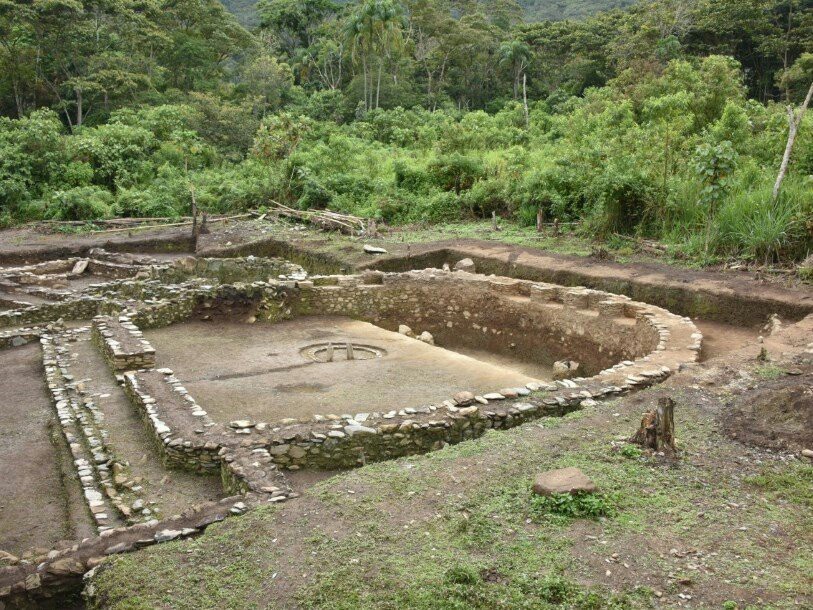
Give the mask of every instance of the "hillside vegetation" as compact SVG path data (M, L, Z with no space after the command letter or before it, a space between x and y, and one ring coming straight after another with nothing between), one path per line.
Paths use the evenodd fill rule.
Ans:
M528 23L514 1L368 0L340 5L328 0L260 0L261 28L251 34L216 0L125 0L28 2L0 0L0 220L5 225L36 219L89 220L112 216L174 216L188 214L193 191L201 208L216 213L261 207L272 200L303 208L330 208L393 223L428 223L502 216L532 225L540 212L546 221L576 222L582 234L612 243L631 235L674 243L674 249L703 263L730 256L771 263L804 259L810 253L813 228L813 112L802 118L788 171L776 197L772 191L789 132L786 104L799 109L813 80L813 19L808 0L658 0L576 21Z
M519 0L518 4L522 7L525 19L530 22L549 20L578 19L611 9L628 7L635 0ZM259 13L256 7L258 0L221 0L224 5L237 19L244 27L252 28L258 25L260 21ZM342 4L342 0L337 1Z

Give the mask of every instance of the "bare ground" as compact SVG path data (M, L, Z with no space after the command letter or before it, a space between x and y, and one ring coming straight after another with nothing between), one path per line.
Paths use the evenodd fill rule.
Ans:
M274 324L231 322L190 322L149 331L144 334L156 349L158 365L172 368L189 391L216 421L226 422L247 417L260 421L274 421L289 417L309 417L315 414L336 414L383 411L440 402L460 390L486 392L524 384L533 379L527 375L418 341L367 323L339 317L312 316ZM383 358L325 363L312 362L300 354L301 348L330 341L339 346L348 341L384 348L388 353Z
M720 608L725 601L744 607L796 608L813 606L810 556L813 552L812 465L791 455L744 445L723 433L719 424L733 395L768 386L754 357L746 350L681 373L653 389L560 418L547 418L507 432L499 432L428 455L368 466L324 481L294 501L215 526L195 541L166 545L112 560L95 580L101 607L200 608L514 608L519 601L532 604L538 584L553 574L601 592L599 599L620 598L618 608ZM535 513L529 489L533 476L543 469L576 465L594 479L616 509L612 515L597 521L554 518ZM641 414L665 395L677 400L678 462L622 453L623 440L636 430ZM813 321L793 336L768 341L769 350L783 366L791 366ZM484 579L455 585L448 576L470 568ZM809 387L812 375L787 376L788 383Z
M126 475L144 488L141 496L157 518L178 514L190 506L208 501L213 501L225 496L218 476L205 476L178 470L165 468L157 452L154 439L148 432L145 424L136 410L115 380L98 349L93 345L87 334L71 345L71 372L77 380L82 380L88 393L104 414L103 426L109 435L108 441L117 460L128 466Z
M85 536L94 531L86 509L70 454L61 437L61 432L45 387L39 343L31 343L24 346L0 351L0 467L0 549L16 554L35 548L51 548L59 541Z

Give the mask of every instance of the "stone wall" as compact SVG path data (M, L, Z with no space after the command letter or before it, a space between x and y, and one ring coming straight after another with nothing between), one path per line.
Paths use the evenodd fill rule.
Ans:
M287 278L298 279L304 279L307 274L303 268L284 259L250 256L243 258L198 258L190 256L176 261L174 265L164 267L155 273L154 277L164 282L180 283L193 278L203 278L212 279L222 284L227 284L274 280Z
M417 332L430 331L438 344L451 348L470 347L503 353L546 364L562 359L572 359L581 362L584 373L593 374L622 360L629 360L653 351L659 342L658 332L642 318L637 318L638 309L627 298L582 288L570 289L552 285L435 270L409 273L313 278L313 284L302 281L300 297L293 301L294 313L301 315L329 314L355 317L394 331L403 323Z
M156 445L164 461L168 466L198 472L215 472L220 470L220 460L218 453L222 444L219 434L211 429L216 427L207 414L194 400L167 368L162 370L129 371L124 374L124 389L131 401L138 409L156 441Z
M98 316L93 319L92 330L92 335L94 342L100 350L111 368L114 372L119 371L142 368L150 368L155 366L155 350L143 336L142 331L133 323L128 315L123 314L116 316Z

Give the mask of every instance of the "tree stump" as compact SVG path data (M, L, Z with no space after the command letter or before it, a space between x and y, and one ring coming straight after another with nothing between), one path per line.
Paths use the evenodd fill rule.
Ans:
M672 456L676 454L674 434L674 401L668 397L663 397L659 399L657 407L643 416L639 430L628 441L640 445L655 452L661 451Z

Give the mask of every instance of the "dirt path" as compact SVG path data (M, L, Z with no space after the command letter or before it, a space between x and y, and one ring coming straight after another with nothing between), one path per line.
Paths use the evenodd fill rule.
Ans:
M147 432L145 425L108 368L102 356L87 335L71 345L72 359L71 372L77 380L83 380L86 390L99 407L104 416L103 426L109 435L108 440L117 459L130 465L128 476L145 488L141 496L155 516L159 518L181 513L186 508L205 501L216 500L224 496L219 477L197 475L183 471L166 469L157 454L154 440Z
M20 347L0 351L0 549L16 554L34 547L51 548L59 541L85 536L93 531L67 447L63 444L54 410L50 403L44 381L40 349L36 342Z

